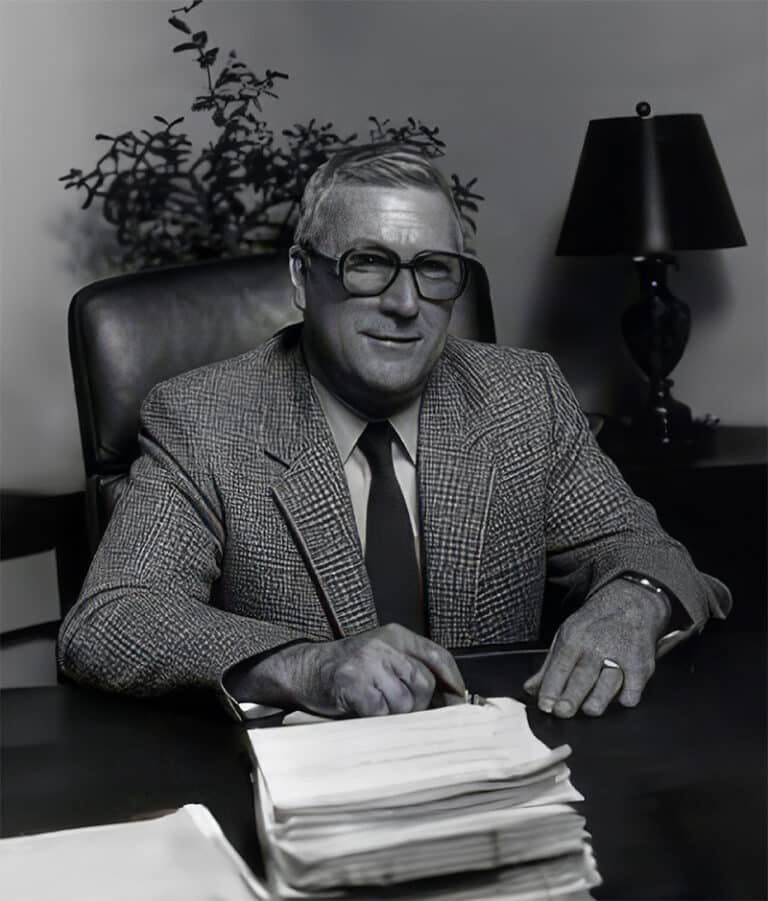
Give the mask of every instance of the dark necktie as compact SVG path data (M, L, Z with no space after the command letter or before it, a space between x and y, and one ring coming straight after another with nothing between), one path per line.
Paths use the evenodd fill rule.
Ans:
M365 561L372 587L379 620L382 625L392 622L397 622L420 634L426 634L426 623L412 529L407 506L395 474L392 458L391 445L394 434L389 421L368 424L357 443L369 463L371 478L367 512Z

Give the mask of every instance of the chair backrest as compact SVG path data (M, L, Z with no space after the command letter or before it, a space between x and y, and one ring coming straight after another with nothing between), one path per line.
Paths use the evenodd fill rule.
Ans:
M160 268L103 280L83 288L74 297L69 308L69 342L86 475L89 538L92 551L100 539L131 464L139 452L137 439L139 410L143 398L156 383L202 365L237 355L262 343L283 326L301 318L293 303L286 256L254 256ZM452 334L489 342L496 340L487 277L481 265L471 265L467 288L454 309Z

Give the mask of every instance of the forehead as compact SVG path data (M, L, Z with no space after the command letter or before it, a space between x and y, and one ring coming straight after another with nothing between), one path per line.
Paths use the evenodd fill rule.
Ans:
M336 188L326 197L321 209L318 233L327 250L339 254L349 247L360 242L370 242L383 244L406 256L425 249L462 251L461 229L449 201L439 190L413 186L401 187L379 187L363 185L343 185Z

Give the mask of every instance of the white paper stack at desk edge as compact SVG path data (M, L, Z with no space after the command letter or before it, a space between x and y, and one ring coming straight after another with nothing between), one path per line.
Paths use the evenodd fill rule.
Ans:
M582 800L569 781L564 759L571 751L566 745L551 751L530 732L524 705L507 698L496 698L484 706L462 705L406 715L249 731L250 745L257 764L257 821L273 888L282 897L331 897L345 886L359 899L364 885L400 885L396 898L409 897L407 883L437 875L457 874L454 883L467 882L466 893L418 893L418 897L451 898L510 897L525 899L562 897L600 883L581 817L563 802ZM486 869L484 886L467 873Z
M224 835L219 825L206 807L198 804L188 804L173 813L144 820L65 830L0 840L0 885L3 899L10 901L146 901L153 898L168 901L208 901L212 898L225 898L229 901L269 901L273 897L256 878Z

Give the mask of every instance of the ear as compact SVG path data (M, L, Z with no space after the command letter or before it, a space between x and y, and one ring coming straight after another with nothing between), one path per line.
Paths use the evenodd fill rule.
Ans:
M297 245L292 245L289 251L289 265L291 281L294 287L294 305L299 309L303 311L306 305L305 291L307 259L301 248Z

